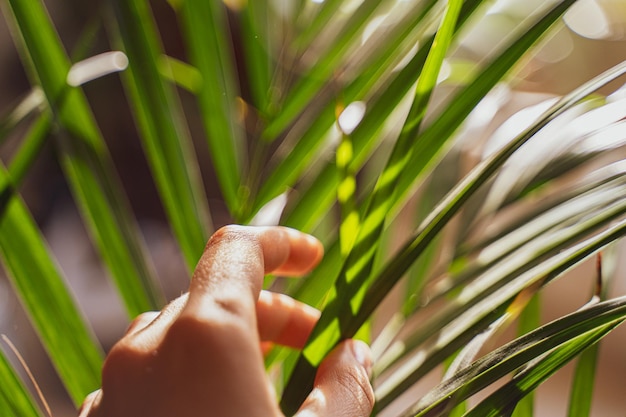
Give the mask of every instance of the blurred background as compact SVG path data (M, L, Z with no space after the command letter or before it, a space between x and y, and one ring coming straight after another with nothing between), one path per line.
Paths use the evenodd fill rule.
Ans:
M580 0L567 14L564 20L538 48L535 54L520 67L507 97L508 102L495 116L484 135L522 108L551 96L564 94L608 68L626 59L626 0ZM46 145L20 190L45 236L105 351L121 336L128 322L123 309L90 242L57 162L53 148ZM86 84L84 88L109 148L157 268L158 275L169 299L186 290L189 273L172 238L139 141L119 78L113 74ZM76 415L75 410L48 362L45 354L4 275L0 275L0 334L6 334L15 345L33 372L56 417ZM625 416L626 405L623 384L626 379L626 328L622 326L603 341L597 377L602 383L596 386L593 416ZM80 49L79 41L89 30L90 54L111 50L102 29L96 25L105 1L47 0L46 4L68 52ZM536 1L521 1L494 1L486 24L473 27L465 43L456 47L455 58L476 62L501 43L514 23L538 5ZM5 116L29 93L30 87L3 14L0 25L0 116ZM576 309L588 299L595 274L594 262L588 262L576 271L573 279L559 281L549 287L544 296L544 322ZM564 415L572 366L567 366L538 391L539 416ZM151 1L160 28L165 50L171 56L185 61L185 55L173 11L166 0ZM230 222L219 196L205 146L196 146L215 227ZM191 94L181 90L180 94L194 138L202 141L201 124ZM0 158L8 162L20 142L22 132L18 129L0 146ZM618 277L614 290L616 294L626 294L626 260L619 256ZM287 7L279 1L268 1L268 7Z

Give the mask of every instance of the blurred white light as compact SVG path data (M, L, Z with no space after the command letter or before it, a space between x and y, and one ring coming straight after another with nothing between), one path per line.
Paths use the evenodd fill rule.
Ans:
M546 63L556 63L565 59L574 51L574 44L570 30L559 30L554 32L552 36L542 49L534 56L539 60Z
M547 110L559 100L555 97L543 101L537 104L524 108L513 115L503 123L500 126L492 135L486 144L483 150L483 159L485 159L502 148L519 134L530 126Z
M626 98L618 101L610 103L598 108L588 111L577 118L567 125L566 129L572 137L589 135L594 132L605 128L626 118Z
M351 14L357 10L359 6L360 7L364 0L347 0L343 2L342 2L340 6L340 11L345 14L347 15Z
M310 0L314 3L318 3L319 4L324 3L325 0Z
M270 0L268 3L270 4L277 15L282 18L287 19L291 19L295 14L296 10L295 8L296 2L289 0Z
M626 84L624 84L607 97L607 102L611 103L625 99L626 99Z
M584 139L576 145L573 151L580 154L595 153L609 150L621 147L626 144L626 122L620 122L607 127Z
M370 20L369 22L363 31L361 43L363 44L375 33L377 29L381 27L385 21L388 15L386 14L384 15L378 16Z
M441 83L450 77L452 73L452 67L449 61L450 60L445 59L442 63L439 74L438 75L437 84Z
M236 12L240 11L246 7L247 1L248 0L223 0L224 4L231 10ZM178 2L182 3L183 1L182 0L178 0Z
M121 71L127 68L128 64L128 58L123 52L117 51L112 51L97 55L76 63L69 70L66 81L69 85L74 87L79 86L108 74Z
M251 225L258 226L269 226L278 225L284 209L288 200L287 193L283 193L267 203L261 208L250 222Z
M342 112L338 118L338 125L340 129L344 134L348 135L352 133L362 120L366 110L366 104L360 101L356 101L349 104Z
M571 30L583 37L594 39L602 39L611 36L610 23L599 4L592 0L582 0L575 3L566 13L564 17L564 21Z
M415 56L417 53L419 49L419 42L416 42L411 48L402 58L396 65L393 69L392 72L397 72L401 70L407 66Z

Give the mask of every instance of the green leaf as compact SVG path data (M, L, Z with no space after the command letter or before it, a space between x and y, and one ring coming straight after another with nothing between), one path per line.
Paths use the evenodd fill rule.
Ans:
M142 0L115 1L115 7L121 42L129 60L128 70L123 73L123 78L134 113L144 148L155 182L175 236L178 242L187 265L190 269L194 267L208 238L211 227L207 201L190 137L186 127L175 91L163 79L158 69L159 58L163 55L155 25L146 1ZM203 80L204 87L209 81Z
M32 399L30 394L5 356L3 350L0 348L0 379L2 383L0 390L0 409L8 415L24 417L41 417L42 413Z
M360 6L351 14L348 20L341 28L341 33L336 36L330 47L299 81L291 90L280 110L264 131L262 136L267 140L274 140L293 120L319 92L321 88L325 85L343 60L343 56L359 31L380 3L380 0L364 0Z
M499 263L521 256L525 248L552 247L552 254L569 244L573 239L565 237L573 224L582 222L589 215L600 216L620 202L621 193L625 192L626 179L623 175L604 185L597 183L596 187L548 209L545 205L545 211L534 218L526 218L526 222L521 224L516 221L518 228L510 231L478 252L473 261L467 262L457 258L456 262L464 263L463 268L457 273L453 273L437 282L428 293L428 298L435 300L447 294L464 283L470 281ZM528 259L528 265L539 262L542 258ZM548 255L550 251L543 254Z
M506 246L514 246L531 238L572 216L571 209L575 209L577 205L585 205L589 211L593 209L596 198L594 192L596 191L601 193L619 184L624 184L626 171L626 162L619 161L600 168L571 185L561 188L559 193L551 196L512 218L501 227L492 232L488 232L479 237L477 242L471 244L463 244L457 251L457 260L462 260L470 253L477 252L491 245L496 241L507 242ZM494 252L507 253L507 248L497 248L493 245ZM548 221L552 216L556 217L555 221ZM511 236L501 240L506 235Z
M568 417L585 417L590 415L596 374L596 369L599 351L599 344L594 344L589 347L578 357L572 381L568 411ZM596 283L593 296L589 304L595 303L599 300L606 300L609 290L608 282L613 280L613 271L608 271L608 277L603 272L603 264L611 264L611 260L615 266L619 254L617 250L616 245L612 245L604 251L599 253L596 261L597 269ZM609 259L608 263L605 258Z
M392 260L377 274L372 286L367 293L361 307L355 314L351 327L358 328L360 320L369 315L420 254L427 247L443 226L463 204L504 162L509 156L539 130L560 114L579 100L598 88L626 71L626 63L615 67L591 81L564 98L546 113L539 122L520 135L506 146L480 163L459 183L446 196L424 221L413 238L408 240L397 256ZM618 216L622 211L624 205L620 205L621 209L614 207L613 216ZM349 332L344 335L349 338ZM611 214L603 213L610 217ZM343 322L347 329L347 323Z
M337 200L341 210L341 223L339 227L339 236L341 253L343 258L347 256L352 248L359 228L360 217L356 204L356 180L355 173L348 168L353 156L352 143L349 134L344 134L336 152L336 162L341 182L338 188Z
M35 87L24 96L12 109L7 115L4 115L0 121L0 143L3 143L7 137L18 125L40 109L45 103L45 97L40 88Z
M58 134L61 164L95 243L111 273L124 300L129 315L135 316L145 311L158 308L162 303L162 296L155 286L154 271L148 263L136 225L131 217L129 205L122 192L122 188L103 140L88 107L86 99L80 90L67 86L66 79L70 63L42 4L36 1L26 3L16 0L10 0L9 4L27 54L23 58L30 72L39 84L53 113L54 120L61 128Z
M489 353L441 384L423 397L418 404L401 415L417 417L439 415L439 411L451 400L457 401L465 399L523 365L532 361L556 347L564 345L557 353L559 366L580 352L590 340L585 335L589 332L594 333L592 338L597 338L621 322L626 318L626 297L620 297L576 312L556 320ZM531 369L531 383L536 383L535 367L517 374L523 377ZM546 369L552 371L559 368L553 364L549 364L539 374L543 379ZM577 338L583 336L584 341ZM554 355L549 360L554 360ZM530 382L526 378L525 383ZM478 413L474 415L486 415Z
M568 412L568 417L586 417L590 415L592 402L593 391L595 380L596 370L599 348L599 344L593 344L581 353L578 358L575 370L575 375L573 379Z
M382 48L386 52L376 59L353 81L341 93L342 100L346 103L357 101L366 101L367 111L365 118L352 135L355 157L350 167L356 171L363 165L372 149L385 120L392 114L419 76L434 36L424 36L423 19L434 3L431 1L407 23L407 28L388 42L395 48ZM300 175L310 164L335 119L335 102L327 104L285 157L271 173L261 187L253 205L252 212L256 212L259 208L294 184ZM313 203L304 202L296 206L296 212L289 215L285 223L302 230L311 230L301 225L324 216L332 200L327 197L336 193L338 180L334 175L335 165L329 163L310 190L303 196L310 201L309 195L322 196ZM406 41L414 45L417 41L422 45L414 57L396 74L391 70L406 52L402 46ZM464 21L483 0L471 0L465 4L460 21ZM307 208L315 208L316 212L309 216ZM380 81L394 78L384 84Z
M191 62L199 71L203 80L199 93L197 94L210 150L210 154L223 197L232 214L237 218L240 211L241 168L247 163L242 159L245 146L243 130L237 121L236 99L239 93L236 78L236 67L230 39L230 31L226 12L221 2L198 0L185 0L182 4L180 15Z
M14 184L17 189L28 172L49 136L51 128L51 116L49 111L39 116L27 133L22 145L17 153L13 158L9 167L9 171Z
M623 319L613 321L608 324L582 334L578 336L574 336L554 350L536 360L532 361L528 367L517 374L507 383L482 401L473 409L464 416L468 417L495 417L505 415L517 405L519 401L530 394L543 382L550 376L586 349L594 346L603 337L620 324L623 323ZM589 415L585 413L580 415Z
M446 108L421 134L412 157L395 188L396 192L395 197L397 204L393 211L397 210L405 195L410 191L412 185L423 178L426 173L432 168L446 145L453 138L453 134L485 95L509 72L523 55L538 41L576 0L565 0L558 3L508 46L503 52L480 71L477 78L451 98Z
M203 78L199 71L195 67L177 59L166 55L161 55L158 65L159 72L164 78L186 90L194 94L198 94L202 88Z
M500 276L499 280L500 284L493 285L483 282L477 282L474 286L470 287L445 308L446 312L438 312L420 327L411 337L426 341L431 336L437 333L437 343L432 346L425 346L416 358L395 371L385 382L378 387L376 393L378 399L377 406L382 407L388 404L401 393L435 367L442 360L466 344L478 332L487 327L505 313L521 292L532 290L545 285L598 250L623 236L626 231L626 220L622 219L617 224L554 256L542 264L520 274ZM407 349L411 349L422 342L406 340ZM381 366L380 362L387 359L381 358L376 366ZM471 301L478 296L479 302Z
M330 347L336 343L339 329L339 322L352 315L358 308L367 287L365 283L369 276L388 209L392 203L391 198L395 182L405 168L412 152L414 138L419 130L442 64L455 30L462 3L461 1L450 1L416 87L414 100L401 133L384 170L378 180L357 235L354 245L335 285L337 298L351 301L342 304L341 310L325 310L325 314L334 318L338 329L325 328L320 324L313 332L309 342L303 351L304 360L317 366L328 352ZM311 375L303 380L295 376L296 380L287 385L281 405L286 414L295 412L312 386L313 380ZM331 299L328 306L340 306ZM322 318L319 323L324 323ZM318 329L324 329L323 333Z
M270 34L273 24L267 5L259 2L247 2L244 8L240 13L240 31L245 58L248 80L253 106L263 115L267 116L270 110L270 104L274 98L271 90L272 80L276 68L271 56L275 53Z
M440 308L424 321L418 330L410 334L403 342L402 349L390 350L394 353L381 358L377 366L384 368L388 367L405 354L418 346L438 331L442 327L463 314L472 306L482 303L488 295L498 293L504 298L507 293L509 298L515 295L513 288L521 289L516 286L515 282L526 274L530 273L537 268L545 268L564 250L571 250L572 245L604 225L622 216L625 212L626 204L621 205L591 218L587 221L565 229L561 240L544 239L543 243L530 242L526 249L515 254L495 265L491 269L480 275L468 285L463 287L463 296L456 296L453 302ZM541 263L537 262L537 259L549 259ZM547 253L551 254L551 258L543 255ZM495 309L498 304L494 304L491 308Z
M0 167L0 254L9 274L10 280L26 309L44 345L68 392L76 405L80 404L86 395L99 387L102 362L102 352L95 342L80 313L68 291L63 280L50 256L40 232L22 200L14 194L13 186L4 167Z
M518 329L518 335L521 336L530 332L540 326L541 322L541 303L539 293L537 293L532 298L526 307L522 312L519 318ZM532 417L534 414L534 393L531 392L518 402L512 417Z
M344 0L328 0L316 5L319 9L313 18L308 20L306 24L293 42L293 48L298 51L308 46L330 21L334 15L339 12L339 8L344 4Z

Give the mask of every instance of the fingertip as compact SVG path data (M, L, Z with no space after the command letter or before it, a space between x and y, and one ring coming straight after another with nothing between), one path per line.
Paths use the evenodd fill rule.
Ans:
M374 392L369 380L369 375L372 366L370 349L365 343L354 340L347 340L336 347L322 363L319 368L314 385L314 389L306 400L296 416L298 417L309 416L321 417L330 415L338 417L366 417L370 415L374 405Z
M160 313L156 311L148 311L150 312L145 312L136 317L128 326L125 332L125 335L130 335L138 332L146 328L149 324L153 322Z
M299 349L303 347L319 318L320 314L319 310L298 301L284 294L274 293L266 291L262 291L257 302L257 322L260 336L262 341L271 341L281 345L287 346Z
M96 401L99 397L101 393L101 390L97 390L87 395L82 405L78 410L78 417L87 417L95 407Z
M345 342L349 344L352 353L357 362L362 366L368 376L368 378L371 377L372 371L372 356L370 348L366 343L360 340L353 339Z
M279 274L293 276L303 275L311 271L322 259L324 252L324 248L321 242L313 236L288 227L279 227L274 229L285 235L287 239L289 247L289 252L287 258L279 265L266 265L266 273L272 272Z

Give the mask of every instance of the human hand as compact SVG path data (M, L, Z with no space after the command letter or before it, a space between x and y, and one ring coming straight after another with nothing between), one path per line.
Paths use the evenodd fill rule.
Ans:
M112 348L104 363L101 389L87 396L79 417L121 417L130 416L173 417L218 416L275 417L282 416L271 384L265 373L261 347L272 342L301 349L318 318L320 312L285 295L261 291L264 274L272 272L283 275L301 275L310 271L321 259L323 251L321 244L311 236L283 227L258 228L238 226L228 226L219 230L209 241L193 275L188 293L173 301L160 312L146 313L138 317L129 327L125 336ZM339 345L322 363L318 371L313 390L296 416L301 417L354 417L369 416L373 406L373 393L368 377L371 367L370 351L363 342L348 340Z

